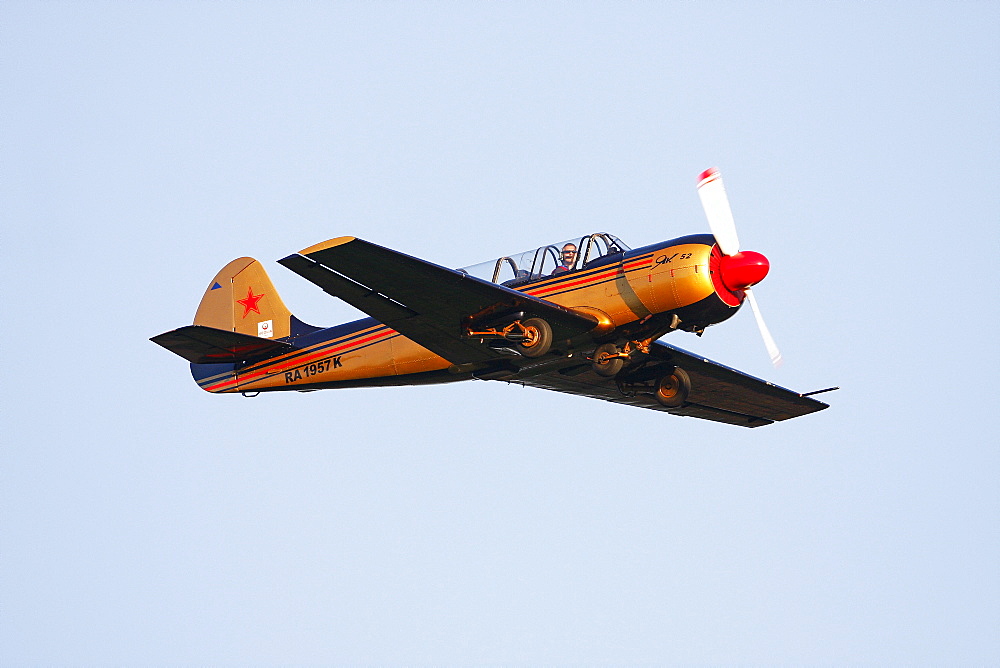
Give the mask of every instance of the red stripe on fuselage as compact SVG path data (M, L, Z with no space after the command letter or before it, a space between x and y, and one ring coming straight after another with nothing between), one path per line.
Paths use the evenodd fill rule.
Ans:
M346 335L339 335L288 353L250 365L243 370L248 374L279 364L294 366L308 355L311 360L315 358L317 353L321 356L328 353L335 347L339 350L357 343L362 336L370 337L385 331L387 326L380 324L362 327ZM202 388L213 387L221 381L216 379L229 378L230 372L204 378L198 382Z
M216 391L234 386L243 385L265 376L279 375L289 369L295 368L316 359L332 355L356 347L360 347L397 334L394 330L387 328L361 339L352 341L330 348L325 348L316 352L287 360L278 366L253 372L244 376L240 376L235 380L229 380L204 388L208 391Z
M540 296L569 288L580 288L606 280L616 275L619 268L616 264L601 271L600 269L597 273L567 281L573 277L572 273L562 279L552 283L526 290L525 292L534 296ZM623 266L626 272L646 267L652 260L652 254L647 257L631 260Z

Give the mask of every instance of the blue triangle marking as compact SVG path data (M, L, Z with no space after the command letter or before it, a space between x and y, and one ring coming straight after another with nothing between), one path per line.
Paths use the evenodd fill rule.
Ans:
M220 289L222 286L217 282L216 282L212 285L211 290Z

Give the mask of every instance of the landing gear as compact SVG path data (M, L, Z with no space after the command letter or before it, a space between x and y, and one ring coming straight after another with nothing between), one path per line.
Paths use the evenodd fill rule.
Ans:
M477 328L467 325L464 332L465 336L472 338L479 338L481 343L490 340L492 347L530 358L542 357L550 351L553 341L553 335L551 327L547 321L541 318L529 318L522 320L524 312L507 315L485 326L481 325Z
M683 369L675 368L671 373L661 376L657 381L656 385L655 398L663 406L669 408L678 408L684 405L690 392L691 384L689 376Z
M618 374L624 366L625 362L625 358L621 356L618 347L612 343L608 343L600 346L594 351L592 361L592 368L595 373L603 377L612 377Z
M545 355L551 348L553 337L551 326L542 318L529 318L520 323L522 330L523 339L517 344L517 348L524 357L535 358Z
M601 377L613 377L619 374L625 366L626 362L634 363L637 359L641 360L650 354L650 346L655 339L648 339L627 341L621 348L613 343L606 343L597 347L590 359L593 372Z
M658 367L641 367L621 374L615 378L615 382L621 395L628 398L639 396L650 397L666 408L681 408L686 405L691 387L691 381L689 376L682 368Z

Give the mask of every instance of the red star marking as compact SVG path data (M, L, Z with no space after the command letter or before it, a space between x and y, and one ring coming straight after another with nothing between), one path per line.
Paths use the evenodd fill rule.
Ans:
M237 300L237 303L243 305L245 310L242 317L244 318L252 311L261 314L261 312L258 307L258 302L264 296L263 294L257 295L253 294L252 287L248 287L248 296L245 299Z

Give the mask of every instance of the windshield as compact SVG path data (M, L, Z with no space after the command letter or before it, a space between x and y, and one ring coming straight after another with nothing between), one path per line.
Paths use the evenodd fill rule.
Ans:
M531 250L500 257L496 259L459 269L464 272L482 279L507 286L515 286L545 277L586 268L612 261L613 256L631 249L615 236L605 233L595 233L561 242L545 245Z

